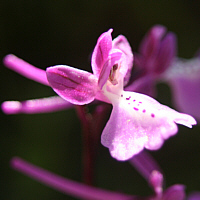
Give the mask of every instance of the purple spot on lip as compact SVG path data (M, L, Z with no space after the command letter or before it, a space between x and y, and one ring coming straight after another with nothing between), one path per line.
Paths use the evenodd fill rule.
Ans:
M133 109L137 111L140 110L138 108L134 107Z
M145 113L147 111L145 109L141 112Z
M131 96L130 95L127 99L126 97L126 100L130 100Z
M151 116L152 117L154 118L155 116L156 115L152 113Z

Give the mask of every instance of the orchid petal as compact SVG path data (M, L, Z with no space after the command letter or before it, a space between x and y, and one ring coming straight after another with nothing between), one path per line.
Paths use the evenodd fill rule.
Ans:
M155 26L151 28L149 32L147 33L142 42L140 46L139 52L147 59L152 57L153 55L153 58L156 52L157 54L159 43L160 43L160 39L162 38L166 31L166 28L163 26L159 25L155 25Z
M27 162L20 158L16 157L11 160L11 166L16 170L48 186L65 194L70 195L74 197L83 199L102 200L106 200L110 199L119 200L137 200L138 198L131 195L128 195L120 193L108 191L79 183L75 181L68 179L62 177L43 169Z
M164 200L185 200L186 195L185 192L185 186L183 185L177 184L175 185L174 185L165 190L165 191L162 198Z
M200 79L198 80L183 78L178 78L178 77L173 81L171 83L172 87L173 95L174 102L177 107L180 111L188 113L195 116L199 121L200 119L200 105L199 107L200 99L200 87L199 89L200 83Z
M108 31L102 34L101 35L98 39L98 40L93 52L91 62L93 72L96 77L99 77L100 73L101 70L108 57L109 53L109 52L112 48L112 38L111 34L113 30L111 29L108 30Z
M128 69L125 77L124 78L124 85L126 85L127 84L129 80L131 75L131 71L133 66L133 55L131 47L127 39L122 35L120 35L112 41L113 48L115 48L120 50L124 53L126 57L126 61Z
M137 154L142 151L144 147L150 150L155 150L159 149L162 145L165 139L167 139L171 136L176 134L178 129L176 123L179 123L184 125L190 127L196 123L195 119L188 115L179 113L172 109L166 106L162 105L152 98L138 93L130 92L124 92L119 99L110 99L113 105L113 109L110 118L105 127L102 134L101 141L103 145L109 148L111 155L115 158L119 160L126 160Z
M166 70L170 65L172 61L173 61L175 57L177 52L176 51L176 38L175 34L171 33L168 33L165 38L161 41L160 46L161 44L160 49L157 56L155 66L155 73L160 74Z
M99 76L98 84L101 89L102 89L103 86L108 79L109 76L111 72L111 70L114 65L119 63L120 64L119 62L122 56L122 52L118 50L114 49L116 50L112 50L109 55L107 60L103 66Z
M45 85L49 86L49 83L48 83L45 70L44 70L37 68L21 59L15 56L16 55L8 54L4 59L4 65L10 69L28 78Z
M138 56L137 54L135 55L136 59L136 66L140 67L145 73L152 74L154 73L158 75L162 73L168 68L170 64L173 60L176 54L176 38L175 34L171 33L172 32L166 33L166 28L163 26L157 25L153 27L152 27L148 33L147 33L142 42L139 49L140 55Z
M184 112L192 115L198 119L199 121L200 119L200 88L199 90L200 82L200 61L199 57L194 59L188 60L178 59L172 63L171 67L170 68L165 75L166 81L170 84L173 95L173 100L176 107L182 112Z
M142 76L142 77L137 79L131 84L125 88L125 91L132 91L145 94L149 96L154 97L156 95L155 86L155 76L151 74L149 75Z
M87 104L93 101L97 92L97 80L94 75L88 72L74 68L67 66L61 65L56 66L47 68L47 77L49 82L51 86L57 94L63 98L71 103L79 105Z
M52 97L37 99L28 100L20 102L18 101L6 101L2 103L1 107L4 113L7 114L21 114L19 113L29 114L44 113L53 112L61 110L67 109L73 106L73 104L72 104L58 96L53 96L55 97Z

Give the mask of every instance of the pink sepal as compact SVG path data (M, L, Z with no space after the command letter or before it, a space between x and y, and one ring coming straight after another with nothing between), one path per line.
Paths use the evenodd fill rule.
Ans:
M57 94L63 98L71 103L79 105L87 104L93 101L97 92L97 78L92 74L88 72L71 67L62 65L61 65L56 66L47 68L47 72L46 70L48 80L51 86Z
M121 50L124 54L126 58L126 62L127 66L128 69L126 71L128 72L125 74L124 81L124 85L126 85L129 81L131 75L131 71L133 66L133 55L131 47L128 41L125 36L121 35L118 36L118 37L113 40L112 44L114 49L116 48L117 49Z
M112 38L111 34L113 30L111 29L110 29L106 32L105 32L99 37L96 45L93 52L91 62L93 72L95 76L99 77L100 73L101 70L108 57L109 53L109 52L112 48Z
M98 81L98 84L100 88L101 89L108 79L114 65L119 63L120 60L122 56L122 52L116 49L115 49L111 51L106 62L104 64L101 70ZM124 65L126 64L121 64ZM124 74L126 73L125 71ZM119 67L118 65L117 67Z

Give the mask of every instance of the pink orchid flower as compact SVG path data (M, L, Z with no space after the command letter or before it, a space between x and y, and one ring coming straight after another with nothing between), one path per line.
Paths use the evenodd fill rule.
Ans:
M111 29L101 35L98 40L93 52L91 61L93 74L88 72L64 65L60 65L47 68L46 72L49 83L56 93L64 99L73 104L81 105L89 103L96 99L112 104L113 107L111 115L103 131L101 138L101 142L104 146L109 148L111 155L118 160L125 160L129 159L140 152L145 148L151 150L156 150L160 148L165 140L171 136L176 134L178 130L177 124L181 124L190 128L197 123L194 118L189 115L178 112L166 106L161 104L152 98L146 95L134 92L124 91L124 80L127 80L130 75L131 64L131 49L126 39L121 36L112 41L111 32L112 34L112 29Z
M146 94L150 96L155 97L156 93L155 87L156 83L160 77L167 69L173 61L176 55L176 37L174 33L167 31L167 28L161 25L155 25L149 30L142 40L139 47L138 53L134 53L134 58L135 56L134 62L135 70L137 75L132 78L131 83L125 90L134 91Z

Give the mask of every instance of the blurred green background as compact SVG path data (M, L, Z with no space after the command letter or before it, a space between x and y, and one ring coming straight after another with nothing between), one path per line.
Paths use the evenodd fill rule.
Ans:
M136 51L141 40L150 27L156 24L161 24L165 26L171 31L175 32L178 38L178 56L186 58L192 57L200 46L200 1L180 1L176 0L160 1L104 1L96 1L42 0L38 1L30 0L2 0L0 8L0 55L1 61L7 53L12 53L32 64L43 69L56 64L65 64L90 71L90 56L100 34L110 28L114 28L113 37L122 34L127 37L134 51ZM22 115L6 115L1 112L0 128L1 132L0 137L1 166L0 185L0 199L20 200L57 199L75 199L69 196L64 195L16 172L9 167L9 161L14 156L19 156L37 165L74 180L81 181L82 175L81 153L82 149L80 129L80 124L74 109L49 114ZM167 141L159 151L151 152L165 172L167 186L177 183L185 184L187 194L196 189L200 191L200 129L197 125L191 130L180 125L178 134ZM118 162L111 158L107 149L100 145L100 149L96 167L96 186L112 190L120 191L131 194L142 195L153 194L146 182L128 162ZM1 102L8 100L21 100L44 97L54 95L52 89L29 80L7 69L1 64L0 94ZM170 89L165 85L158 85L159 94L158 98L161 102L171 106L171 97Z

